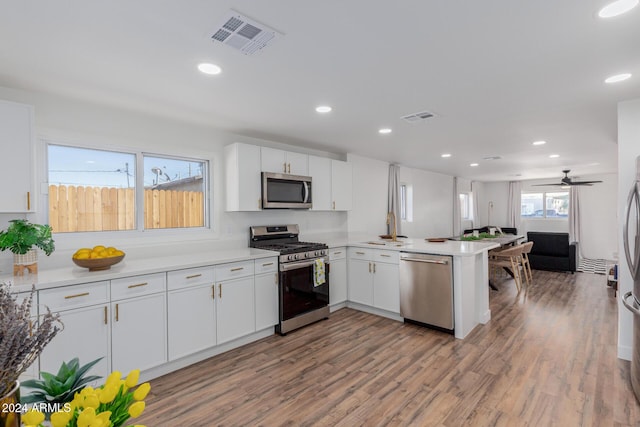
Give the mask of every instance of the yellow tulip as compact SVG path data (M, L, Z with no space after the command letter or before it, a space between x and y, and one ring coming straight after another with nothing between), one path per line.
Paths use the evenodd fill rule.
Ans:
M32 409L24 414L21 418L23 423L27 425L33 425L37 426L39 424L43 421L45 417L44 414L39 411L35 409Z
M133 418L135 418L141 415L145 408L145 402L143 401L137 401L130 406L128 410L129 415Z
M97 409L100 403L101 403L96 394L85 397L83 404L83 408L92 408Z
M140 374L140 370L138 369L134 369L128 374L126 378L125 383L128 388L130 388L134 387L137 383L139 379Z
M90 407L86 408L78 415L77 424L78 427L88 427L95 421L96 417L95 409Z
M96 418L98 420L102 421L103 425L107 426L110 425L110 417L112 413L111 411L105 411L100 413L99 413Z
M108 377L105 383L105 386L108 386L112 384L116 386L119 386L122 375L119 371L113 371Z
M71 418L72 414L72 412L59 411L52 414L50 419L51 421L52 427L66 427Z
M150 384L147 382L142 384L137 388L133 394L133 398L137 401L141 401L145 399L150 390Z
M99 397L99 401L104 404L112 402L115 398L119 390L119 386L117 387L112 384L106 384L100 391Z

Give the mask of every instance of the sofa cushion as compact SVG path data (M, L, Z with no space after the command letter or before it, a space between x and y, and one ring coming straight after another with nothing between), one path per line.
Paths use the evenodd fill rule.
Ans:
M542 232L528 232L527 235L528 241L534 242L531 254L547 256L569 257L569 237L568 233Z

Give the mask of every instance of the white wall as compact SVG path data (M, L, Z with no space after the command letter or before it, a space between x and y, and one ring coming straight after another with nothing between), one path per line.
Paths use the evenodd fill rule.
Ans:
M453 219L453 203L454 193L452 176L406 167L401 167L400 174L400 182L413 187L413 218L412 222L402 221L402 234L417 238L440 237L447 237L452 235Z
M492 182L483 184L482 189L478 197L478 210L479 220L476 226L481 227L486 225L499 226L508 226L507 214L508 210L508 182Z
M372 235L387 234L386 218L388 203L388 175L389 163L355 155L348 153L347 160L352 163L353 173L353 208L348 214L348 229L350 233L366 233Z
M0 87L0 99L34 105L37 140L46 139L61 143L78 144L100 148L125 149L209 159L212 172L211 178L212 224L211 230L157 230L141 232L114 232L70 234L58 234L54 236L57 249L51 257L41 256L39 262L42 268L69 265L71 253L79 247L100 244L114 245L123 249L129 257L161 250L174 251L177 245L225 248L230 246L247 247L249 237L248 228L252 225L299 223L302 233L347 232L347 214L343 212L321 212L282 210L255 212L224 212L225 197L223 147L233 142L245 142L258 145L264 145L339 159L339 155L250 138L201 126L83 102L43 93L30 92ZM46 168L44 160L44 143L38 141L37 154L38 175L36 188L46 181ZM0 275L10 271L12 262L11 252L0 252ZM33 222L47 222L44 202L36 204L37 213L26 215ZM0 226L3 230L10 219L26 217L18 214L0 214ZM2 146L0 153L4 159L10 156L10 147ZM40 199L46 200L46 194L40 194Z
M627 292L633 290L633 283L624 254L622 234L627 196L636 172L636 157L640 156L640 99L618 103L618 193L618 225L617 229L619 253L618 314L618 357L630 360L632 352L633 328L633 315L621 304L621 297Z

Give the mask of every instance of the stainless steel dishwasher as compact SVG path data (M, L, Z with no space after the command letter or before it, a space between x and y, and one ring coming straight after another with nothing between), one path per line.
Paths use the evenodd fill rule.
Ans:
M400 256L400 314L407 321L415 322L453 333L454 327L453 300L453 287L452 256L447 256L402 252Z

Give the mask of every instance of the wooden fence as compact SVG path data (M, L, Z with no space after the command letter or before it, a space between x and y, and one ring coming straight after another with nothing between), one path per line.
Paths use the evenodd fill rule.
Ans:
M66 186L49 185L49 222L54 232L99 231L135 230L135 189L100 187ZM203 206L204 200L203 192L175 190L152 190L144 189L144 229L198 227L204 226Z

